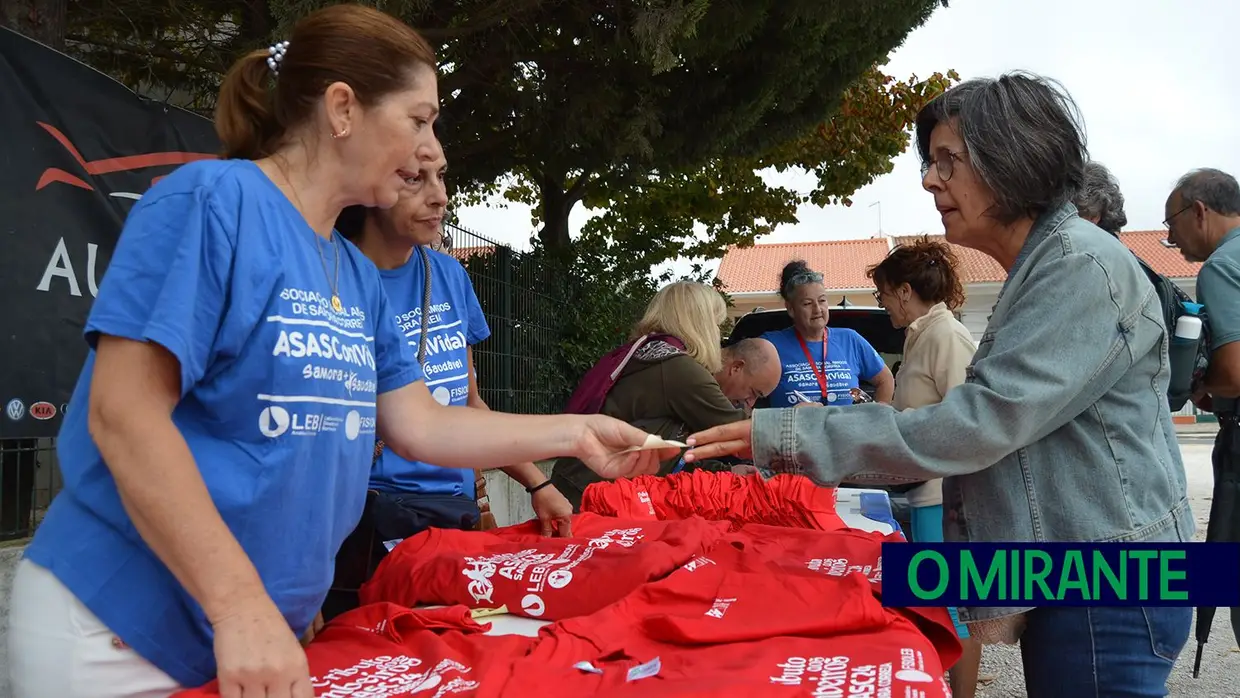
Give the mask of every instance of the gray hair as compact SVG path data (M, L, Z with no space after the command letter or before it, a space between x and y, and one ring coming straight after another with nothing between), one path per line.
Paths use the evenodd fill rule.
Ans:
M786 264L781 272L780 283L780 296L788 300L797 287L808 284L824 282L824 276L819 272L813 271L804 260L795 260Z
M1184 205L1199 202L1219 214L1230 216L1240 215L1240 186L1234 177L1220 170L1209 168L1201 168L1188 173L1179 179L1174 190L1180 193Z
M770 352L765 351L761 343L769 341L758 338L746 338L725 348L732 358L744 361L747 371L751 371L763 366L770 361Z
M935 127L942 123L950 124L965 143L970 163L980 179L991 191L995 200L987 214L1002 224L1009 224L1024 217L1034 218L1069 201L1085 181L1084 166L1088 158L1083 124L1074 101L1058 82L1026 72L1012 72L997 78L974 79L954 86L922 108L915 121L918 150L923 164L931 164L930 139Z
M1085 165L1085 182L1076 194L1074 202L1081 216L1085 218L1098 218L1097 226L1107 232L1115 235L1128 223L1124 207L1124 199L1118 181L1106 167L1100 163L1092 161Z

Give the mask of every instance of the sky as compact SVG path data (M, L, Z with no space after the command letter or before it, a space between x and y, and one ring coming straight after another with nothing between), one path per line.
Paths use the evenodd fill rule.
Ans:
M1076 101L1085 125L1091 157L1108 166L1120 183L1127 202L1128 230L1162 229L1164 201L1177 178L1193 168L1209 166L1240 175L1240 89L1235 89L1239 58L1234 27L1240 26L1240 1L1222 0L950 0L891 54L884 71L900 79L955 69L963 79L994 76L1020 68L1059 80ZM853 206L801 206L796 224L782 225L757 243L817 241L943 232L930 196L921 189L917 155L910 150L894 160L894 170L853 194ZM493 239L525 250L534 231L527 206L497 203L459 209L461 224ZM810 174L768 175L769 181L809 191L814 183ZM591 214L578 204L569 220L576 232ZM688 259L669 266L686 271Z

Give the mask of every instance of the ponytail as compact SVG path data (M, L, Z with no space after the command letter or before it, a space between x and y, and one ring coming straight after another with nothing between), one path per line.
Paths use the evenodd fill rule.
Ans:
M259 159L271 155L278 147L283 131L276 117L274 107L274 75L268 65L269 51L260 48L244 56L234 63L221 84L215 115L216 131L223 145L222 157L226 159Z

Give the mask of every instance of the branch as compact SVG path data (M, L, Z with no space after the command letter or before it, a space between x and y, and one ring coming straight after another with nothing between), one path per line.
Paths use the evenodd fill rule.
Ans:
M565 194L566 198L571 202L575 203L580 201L584 197L587 187L591 184L590 179L593 172L589 169L585 169L582 173L569 188Z
M418 28L419 33L429 41L445 41L466 38L493 28L514 17L538 9L544 4L545 0L498 0L478 12L475 21L460 27Z
M66 35L66 40L74 43L126 54L136 56L142 56L158 58L216 73L222 74L226 71L216 62L205 62L182 53L151 46L139 47L104 39L99 39L77 34Z

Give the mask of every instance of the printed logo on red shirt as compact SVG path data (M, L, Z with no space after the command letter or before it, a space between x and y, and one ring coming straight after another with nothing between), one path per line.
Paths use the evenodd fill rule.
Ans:
M787 686L813 686L813 696L833 698L892 695L893 679L908 684L931 684L942 679L927 672L923 652L909 648L900 650L901 663L899 668L889 662L880 664L852 664L852 658L848 656L816 657L790 657L775 666L777 674L770 677L770 683ZM907 695L925 697L929 693L913 691Z
M546 612L546 602L538 595L548 587L556 590L566 588L573 580L572 569L587 561L598 550L605 549L614 544L630 549L645 537L641 528L611 530L587 541L587 545L569 544L559 553L539 553L534 548L512 553L501 553L478 557L464 557L467 567L461 572L469 581L467 587L468 592L476 602L493 604L494 585L491 580L497 573L510 580L528 579L527 593L521 600L522 609L531 617L538 618Z
M312 682L317 698L345 698L349 696L364 696L368 698L383 698L408 695L437 689L433 695L440 696L474 690L478 687L478 682L465 680L458 676L447 678L448 673L464 674L470 672L469 668L451 659L444 659L428 670L418 671L424 662L420 659L404 655L364 659L349 667L334 669L320 677L313 677Z
M858 573L863 575L872 583L879 584L882 580L882 559L880 555L873 564L858 565L850 564L850 560L846 558L817 558L809 559L806 564L807 569L825 574L830 576L841 577L851 573Z

